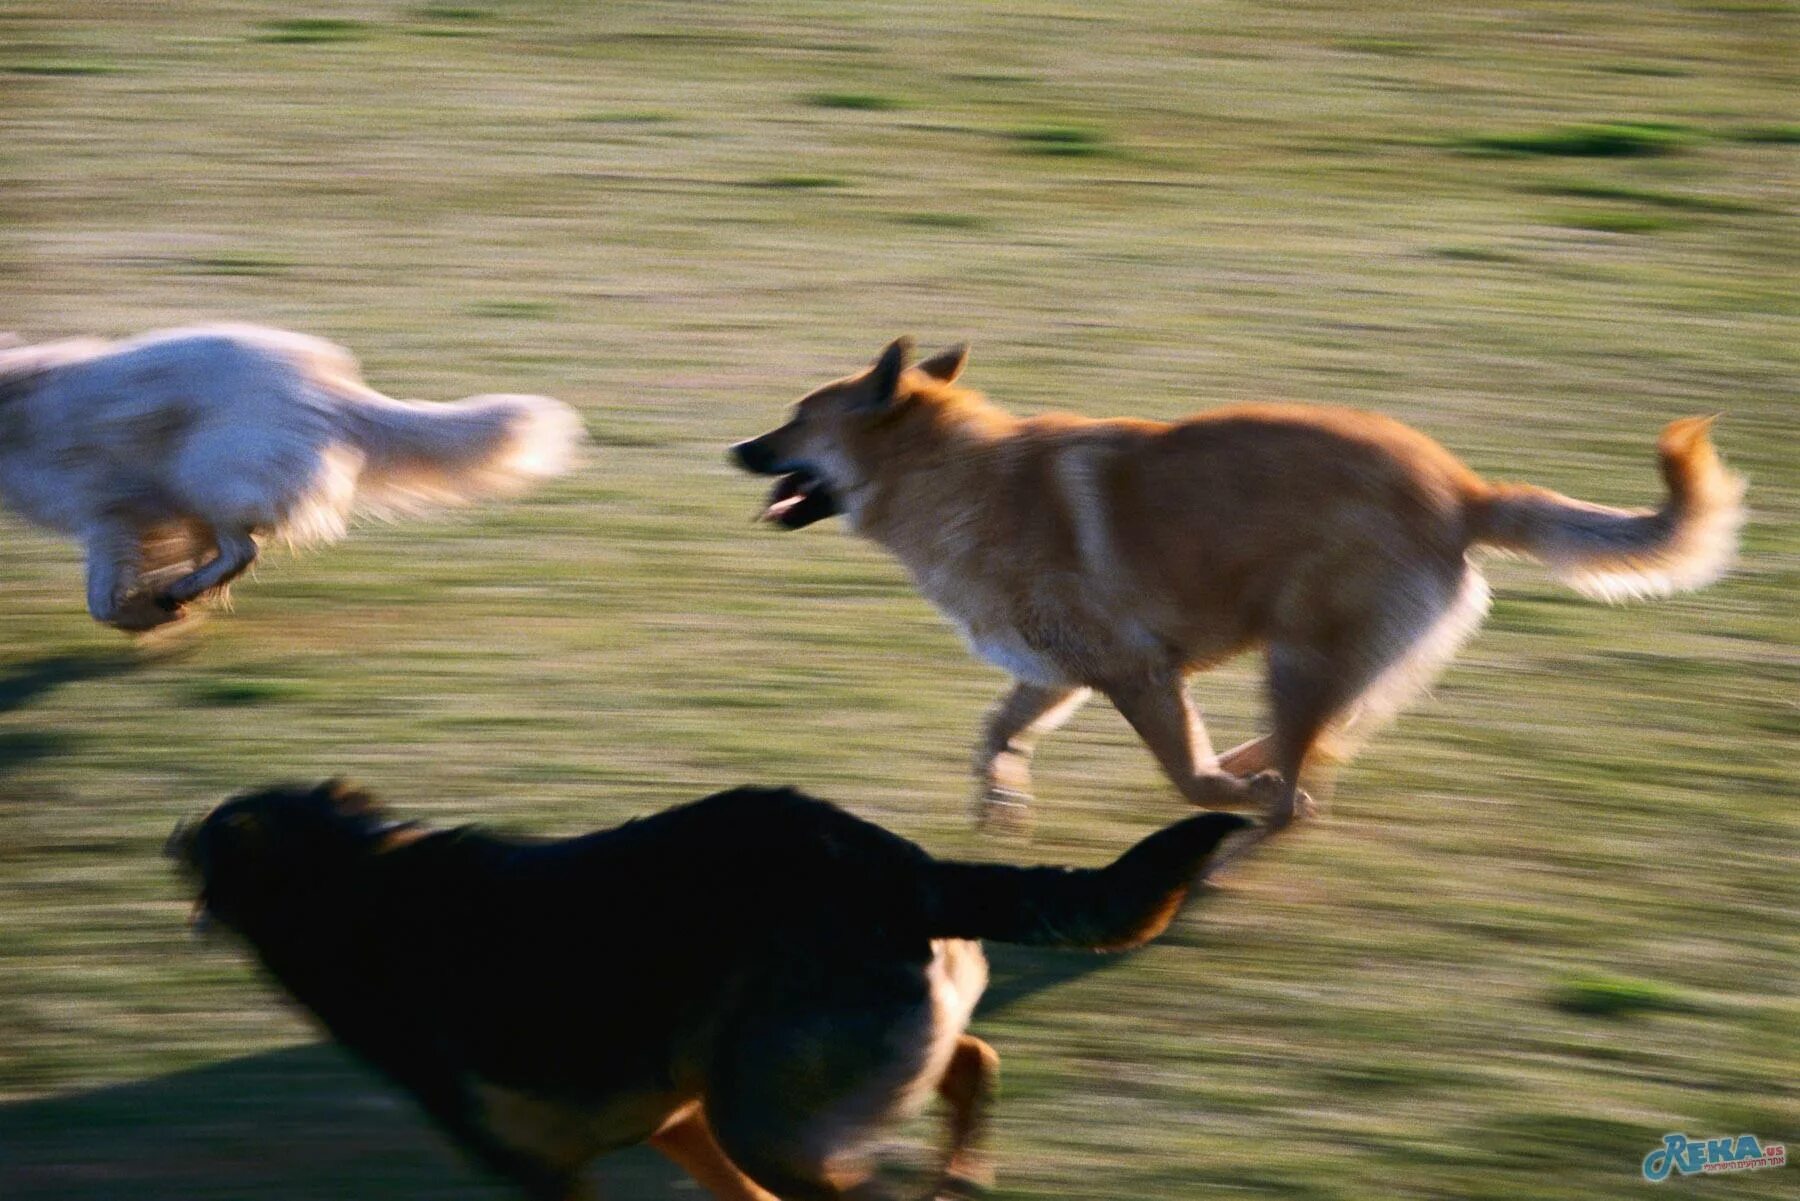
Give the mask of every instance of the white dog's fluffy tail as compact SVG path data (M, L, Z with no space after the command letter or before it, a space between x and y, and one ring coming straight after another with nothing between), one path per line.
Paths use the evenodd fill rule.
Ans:
M1721 576L1733 558L1743 514L1744 482L1724 467L1708 436L1711 418L1688 418L1671 423L1662 433L1658 447L1661 470L1669 491L1665 504L1658 510L1620 510L1579 501L1529 485L1495 485L1470 498L1469 511L1473 541L1540 560L1565 582L1596 599L1615 601L1700 588Z
M579 417L571 407L545 396L488 394L446 404L395 400L369 391L353 397L340 397L337 417L344 440L362 453L365 459L356 486L355 507L387 516L436 505L516 494L533 482L567 472L583 436Z

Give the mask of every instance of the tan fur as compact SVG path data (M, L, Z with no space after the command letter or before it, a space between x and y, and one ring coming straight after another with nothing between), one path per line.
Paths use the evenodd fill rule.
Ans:
M401 826L382 835L375 848L375 853L384 854L408 846L429 836L431 832L428 827L410 824Z
M978 1189L993 1185L993 1169L978 1149L998 1085L1000 1056L980 1038L965 1034L959 1038L946 1069L938 1084L938 1091L949 1107L947 1148L948 1152L941 1175L947 1183L967 1184Z
M567 1170L578 1168L602 1152L643 1141L696 1106L672 1096L636 1093L586 1105L547 1099L541 1094L477 1080L471 1086L483 1109L483 1122L498 1140L544 1164Z
M651 1145L689 1173L700 1185L722 1201L781 1201L772 1194L758 1186L733 1163L719 1145L701 1108L697 1104L677 1112L650 1140Z
M614 1102L589 1106L549 1101L531 1093L477 1081L473 1089L484 1108L484 1121L495 1139L539 1162L573 1172L599 1153L624 1145L647 1141L720 1201L780 1201L771 1193L759 1187L734 1164L715 1140L699 1101L672 1105L667 1097L638 1095ZM592 1195L583 1181L574 1185L574 1198Z
M1010 415L954 382L967 357L960 347L904 371L904 339L864 372L823 386L801 400L790 423L737 448L741 462L757 472L798 471L820 481L852 527L892 552L980 655L1009 671L1020 683L991 716L976 759L982 807L991 814L1026 800L1031 741L1072 712L1089 688L1105 693L1135 727L1183 794L1198 805L1265 802L1276 830L1310 805L1297 780L1315 750L1341 753L1425 686L1481 621L1487 587L1465 556L1478 543L1539 558L1583 590L1609 599L1702 586L1722 573L1734 549L1742 484L1719 464L1702 419L1671 424L1659 447L1671 498L1660 511L1612 510L1525 486L1488 484L1430 437L1382 415L1337 408L1268 404L1227 406L1179 422ZM1186 677L1254 647L1267 654L1274 733L1218 761L1184 687Z

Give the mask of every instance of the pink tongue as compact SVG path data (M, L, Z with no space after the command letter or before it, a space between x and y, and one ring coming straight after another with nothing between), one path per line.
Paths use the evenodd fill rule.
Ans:
M805 498L805 493L796 494L770 504L761 515L761 521L776 521L788 511L802 502Z

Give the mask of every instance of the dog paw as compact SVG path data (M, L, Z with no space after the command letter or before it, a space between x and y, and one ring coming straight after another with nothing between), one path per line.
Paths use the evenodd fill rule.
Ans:
M1278 772L1271 770L1264 770L1242 780L1246 794L1251 801L1266 808L1272 807L1280 802L1286 791L1285 782Z
M981 1173L979 1177L960 1173L952 1173L944 1178L934 1196L934 1201L978 1201L989 1196L994 1185L991 1173Z
M116 604L107 624L127 633L144 633L182 620L186 615L186 607L169 598L138 590Z
M1280 774L1271 770L1257 773L1244 781L1249 796L1253 802L1262 808L1271 831L1279 829L1300 818L1310 819L1318 815L1318 805L1304 789L1295 789L1290 803L1286 783Z
M1028 836L1032 830L1034 818L1030 793L995 785L984 788L979 792L975 807L975 816L978 829L987 834L1014 837Z

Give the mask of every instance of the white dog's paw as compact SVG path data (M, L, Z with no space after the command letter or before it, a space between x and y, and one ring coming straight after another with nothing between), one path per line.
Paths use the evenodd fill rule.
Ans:
M146 590L139 589L116 602L107 624L127 633L143 633L181 621L187 614L186 607Z

